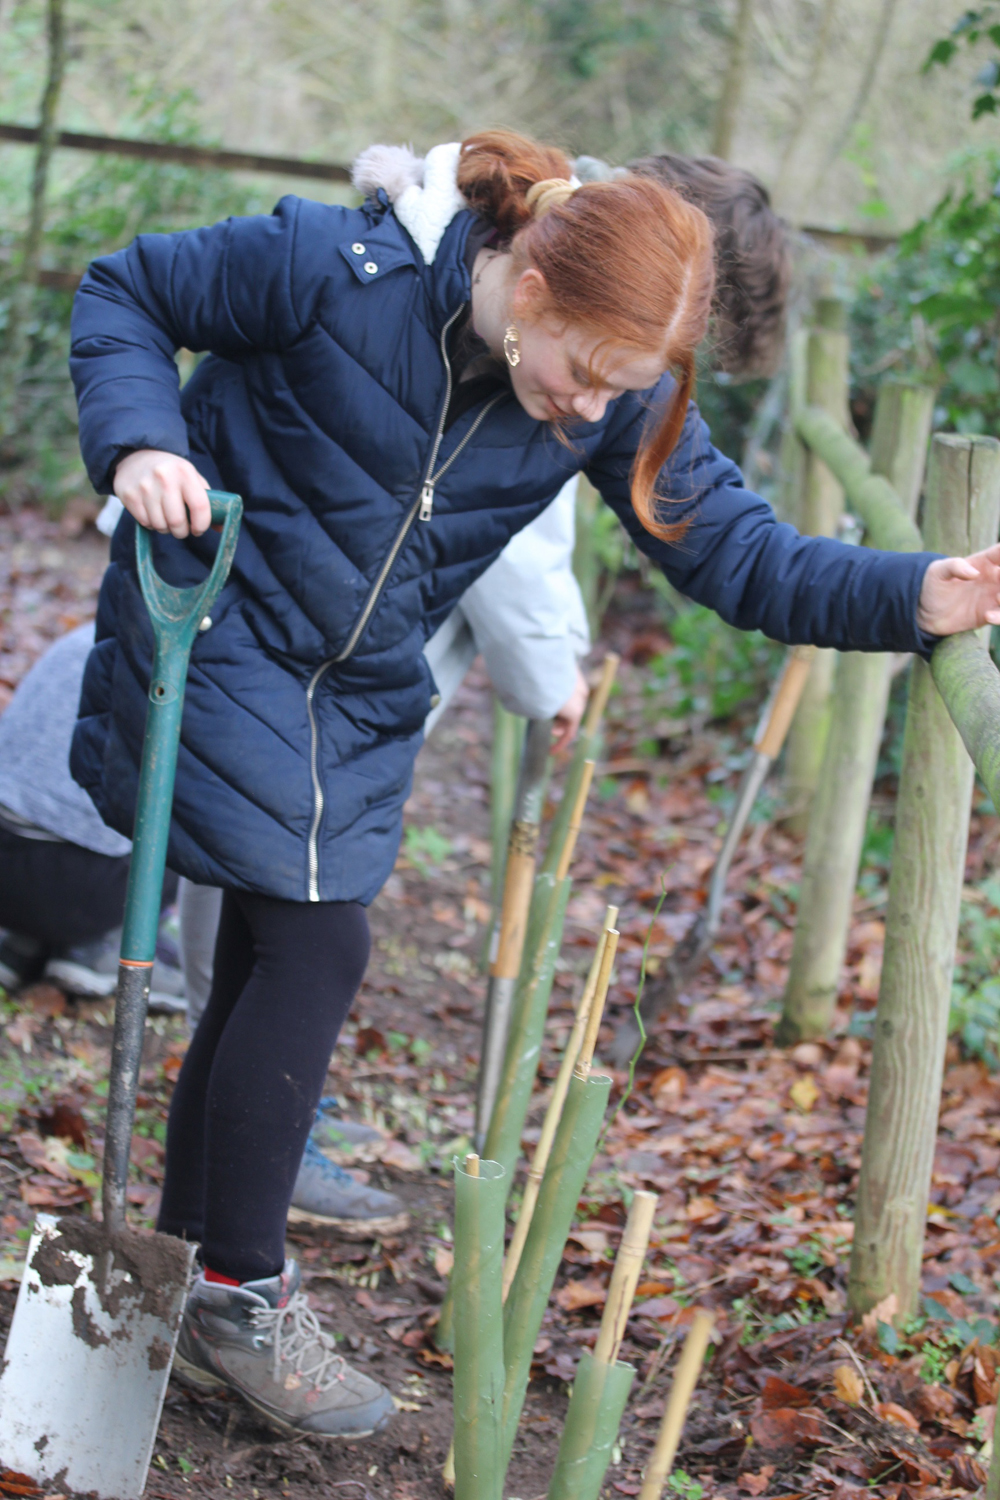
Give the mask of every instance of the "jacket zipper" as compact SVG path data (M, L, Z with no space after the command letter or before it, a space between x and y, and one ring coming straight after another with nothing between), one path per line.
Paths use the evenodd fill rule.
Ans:
M446 391L430 456L419 495L408 511L388 553L347 642L339 654L321 663L310 678L306 696L311 739L310 766L314 799L314 807L308 842L309 900L318 902L318 832L324 808L324 796L318 768L318 733L314 705L315 691L326 672L335 665L342 664L353 653L379 599L399 553L417 519L426 523L432 518L435 486L469 442L489 412L506 394L501 391L486 404L458 446L435 474L434 467L443 437L452 391L452 375L446 347L447 335L464 308L464 304L452 316L442 329L440 345L446 372Z

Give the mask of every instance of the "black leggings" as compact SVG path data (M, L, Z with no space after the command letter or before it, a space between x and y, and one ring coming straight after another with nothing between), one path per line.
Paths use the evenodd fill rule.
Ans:
M170 1109L164 1190L158 1229L201 1242L204 1264L212 1270L241 1281L271 1276L283 1266L286 1217L300 1161L322 1092L330 1056L367 964L370 941L365 909L357 903L295 903L245 892L225 892L215 951L213 989L180 1073Z

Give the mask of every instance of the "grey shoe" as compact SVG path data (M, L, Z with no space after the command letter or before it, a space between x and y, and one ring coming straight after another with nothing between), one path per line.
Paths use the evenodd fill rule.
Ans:
M364 1123L343 1118L338 1101L334 1096L326 1096L320 1100L316 1114L316 1118L311 1134L320 1150L348 1151L356 1147L368 1145L383 1139L382 1133L373 1127Z
M43 975L72 995L88 998L103 998L114 994L117 984L121 929L115 929L94 941L68 948L61 955L48 960ZM184 979L180 970L158 956L153 964L149 1008L152 1013L184 1013L187 1007L184 991Z
M395 1195L362 1185L324 1155L310 1135L296 1181L288 1217L289 1223L310 1223L333 1227L349 1238L370 1238L402 1233L409 1227L409 1217L401 1200Z
M281 1274L235 1287L207 1282L202 1274L194 1283L185 1308L173 1368L180 1380L203 1391L225 1387L233 1390L280 1431L343 1439L367 1437L384 1427L394 1411L394 1400L387 1389L350 1366L336 1353L334 1339L322 1330L300 1287L298 1264L288 1259Z

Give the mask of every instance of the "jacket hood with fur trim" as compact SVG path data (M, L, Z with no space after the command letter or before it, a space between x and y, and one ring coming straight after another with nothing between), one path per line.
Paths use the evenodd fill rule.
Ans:
M455 184L461 143L451 142L433 147L424 158L419 156L408 146L373 145L359 155L352 167L352 182L359 191L369 197L382 188L392 204L396 217L413 239L427 265L433 262L445 230L456 214L469 206Z

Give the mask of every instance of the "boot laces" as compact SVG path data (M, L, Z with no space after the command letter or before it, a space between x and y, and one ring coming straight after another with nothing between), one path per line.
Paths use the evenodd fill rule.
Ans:
M253 1326L270 1331L272 1344L272 1374L276 1383L283 1384L287 1374L280 1367L290 1365L292 1373L309 1381L316 1391L326 1391L345 1377L346 1361L336 1352L333 1338L321 1328L305 1294L299 1291L293 1294L284 1307L254 1309L250 1317Z

